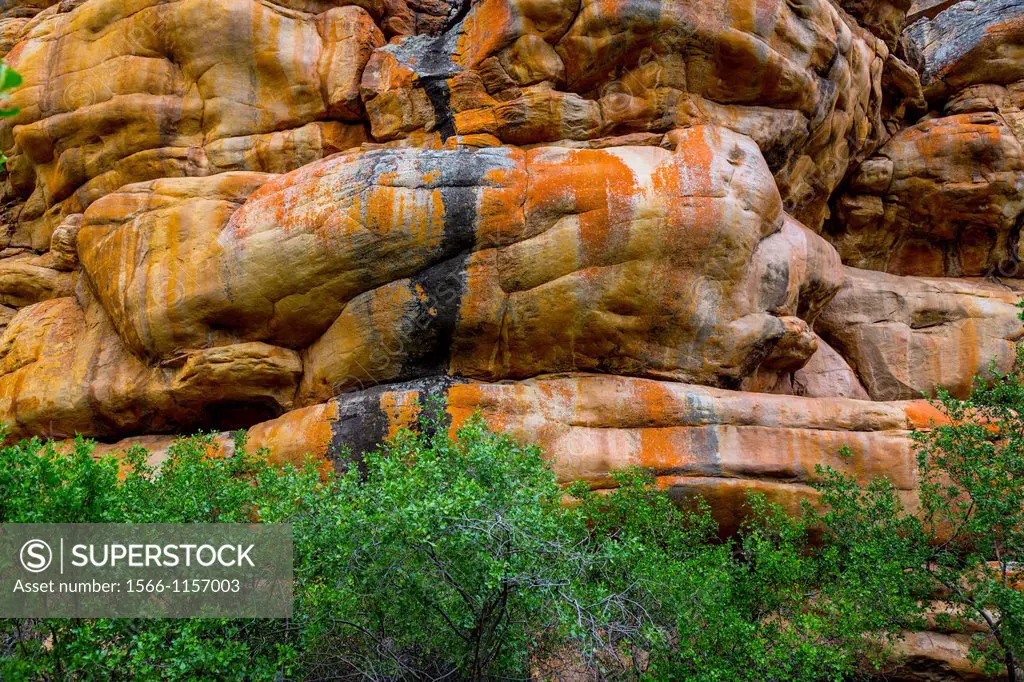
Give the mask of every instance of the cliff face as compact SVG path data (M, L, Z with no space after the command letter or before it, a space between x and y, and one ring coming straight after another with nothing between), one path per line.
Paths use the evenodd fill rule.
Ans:
M814 495L806 482L819 462L865 476L886 474L912 499L916 473L906 432L936 416L918 397L940 385L960 395L989 363L1006 370L1022 332L1014 305L1020 299L1024 184L1024 0L205 0L1 0L0 54L26 78L12 102L22 113L0 123L0 144L9 157L0 234L0 418L15 436L126 438L160 446L159 434L253 426L253 445L271 445L281 458L359 452L412 418L417 400L440 395L455 422L478 408L496 425L537 442L550 453L559 476L608 487L611 468L650 465L673 495L705 492L728 528L751 487L788 506Z

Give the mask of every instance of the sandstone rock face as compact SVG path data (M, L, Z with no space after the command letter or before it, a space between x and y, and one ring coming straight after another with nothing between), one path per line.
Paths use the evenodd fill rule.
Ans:
M930 112L915 124L898 131L848 177L848 185L833 198L834 213L827 230L847 265L899 274L939 277L989 276L1020 277L1021 254L1019 236L1024 208L1021 204L1024 178L1024 4L1018 0L994 0L987 2L920 3L914 16L919 18L902 36L920 52L923 88Z
M866 478L886 474L913 503L915 476L907 432L939 416L918 398L941 387L963 396L976 372L1010 367L1023 329L1019 318L1024 200L1024 0L615 0L132 0L0 0L0 53L26 80L10 101L22 112L0 122L0 146L10 159L0 198L0 415L12 436L100 437L109 452L144 442L157 459L175 433L249 427L253 447L268 446L280 461L357 455L415 418L418 398L437 394L454 426L478 408L490 422L546 449L561 479L611 486L610 470L630 464L648 465L675 496L706 494L726 530L738 522L745 490L760 489L787 506L812 497L813 465L826 462ZM915 639L911 658L966 677L957 641Z
M56 3L35 16L21 30L5 61L24 75L25 83L10 100L23 111L0 130L0 144L10 150L10 190L20 201L12 216L10 245L45 249L57 224L67 215L83 212L92 202L128 183L165 177L204 176L226 170L284 171L361 142L362 128L348 125L361 117L358 84L369 53L385 41L373 18L361 7L302 1L273 3L196 0L125 2L121 0L91 0L85 3Z
M998 371L1005 372L1012 368L1016 355L1016 345L1024 335L1017 305L1022 296L1020 285L1009 286L984 280L970 279L900 277L846 267L844 284L819 318L818 331L852 366L873 400L900 400L917 398L937 387L943 387L955 395L967 397L975 375L984 374L993 363Z
M1024 43L1024 6L1017 0L990 0L986 2L953 2L935 7L923 18L907 29L909 36L920 46L925 62L923 81L929 96L933 98L946 97L968 86L980 83L1007 85L1020 81L1024 76L1024 64L1021 60ZM921 3L928 6L938 3ZM944 10L935 14L934 9Z
M756 139L776 177L787 209L815 229L823 217L824 199L837 186L852 159L870 151L884 133L881 118L881 76L889 51L884 41L866 30L828 0L815 0L794 5L780 0L764 2L595 2L501 0L463 4L469 10L443 33L389 45L375 53L364 72L362 87L373 136L387 141L434 130L443 137L485 134L516 145L561 141L588 141L613 134L666 132L674 128L702 123L724 126ZM882 23L897 24L905 10L891 7Z
M1024 149L1008 122L996 112L978 111L924 121L897 134L851 176L849 191L838 201L834 242L848 265L905 275L942 276L976 276L997 273L1014 276L1012 269L1021 259L1018 242L1021 215L1024 211Z

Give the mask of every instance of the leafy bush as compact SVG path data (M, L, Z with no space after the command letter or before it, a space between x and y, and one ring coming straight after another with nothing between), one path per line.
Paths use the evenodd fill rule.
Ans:
M903 512L892 486L880 481L865 489L833 472L823 472L824 509L792 519L757 495L749 499L749 513L736 538L722 540L705 502L678 505L664 495L649 472L619 471L615 491L593 492L581 483L562 489L538 450L489 431L479 418L470 419L450 438L446 426L427 416L415 431L405 431L346 471L328 476L313 466L272 468L264 456L211 457L213 439L204 435L178 441L159 470L146 464L146 452L133 449L123 461L93 457L91 445L79 440L66 452L34 440L0 450L0 522L287 522L294 525L296 615L290 620L7 620L0 625L0 678L36 680L522 679L554 670L610 679L735 680L835 680L853 678L886 656L888 643L905 627L919 625L928 589L908 567L923 560L928 525ZM1009 592L997 593L1007 638L1013 630ZM951 466L924 449L923 466ZM996 546L977 544L977 561ZM1008 536L1000 536L999 552L1011 551ZM987 510L986 522L1001 527Z
M11 117L17 115L20 111L16 108L3 108L4 101L8 99L12 90L21 85L23 79L19 73L7 65L0 62L0 117ZM6 170L7 156L0 152L0 170Z
M109 457L93 459L91 443L79 440L65 453L34 439L0 450L0 523L161 523L280 521L294 517L305 503L303 496L314 497L326 491L314 468L277 470L267 466L262 457L237 456L226 459L209 457L213 438L202 436L177 441L170 449L168 460L159 471L146 464L146 451L133 449L122 464ZM0 620L0 679L179 680L211 679L224 680L275 679L276 673L289 671L296 656L289 636L279 636L280 624L274 621L49 619L41 621Z
M902 605L903 613L914 612L913 599L941 598L946 608L935 617L940 628L974 633L972 655L990 673L1004 672L1010 680L1020 679L1019 667L1024 653L1024 594L1020 570L1024 557L1024 384L1019 369L1004 375L993 372L989 381L977 382L971 397L961 401L940 390L937 404L948 421L913 434L918 447L919 502L908 510L888 481L876 481L866 488L832 470L824 469L821 487L827 511L824 517L828 544L841 555L858 555L903 569L891 579L889 603Z

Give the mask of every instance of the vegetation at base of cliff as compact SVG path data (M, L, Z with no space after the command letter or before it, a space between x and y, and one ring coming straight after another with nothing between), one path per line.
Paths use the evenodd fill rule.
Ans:
M1016 376L1005 376L977 389L969 402L940 397L952 423L917 434L922 486L920 509L912 515L886 480L863 486L833 470L821 470L821 503L795 518L754 494L737 537L722 541L706 502L673 502L644 470L623 470L613 491L593 492L580 483L563 490L536 448L521 445L472 418L451 439L441 423L425 416L416 431L404 431L344 473L327 475L313 466L276 468L264 456L211 457L212 438L201 436L178 441L159 470L148 465L142 449L130 451L125 461L93 457L91 445L79 440L67 453L35 440L0 451L0 522L290 522L295 538L295 616L290 620L155 620L61 619L0 621L0 680L159 680L500 679L546 678L553 671L605 679L726 680L851 680L879 669L903 628L921 628L937 597L949 606L931 625L939 629L976 627L975 655L994 671L1001 665L1015 669L1024 632L1024 600L1015 585L1024 497L1024 388Z
M1024 660L1024 575L1020 574L1024 557L1024 386L1019 369L1005 376L992 372L992 380L977 383L970 400L958 400L941 390L937 402L949 422L912 434L917 446L919 493L915 510L906 510L892 484L880 479L865 487L831 469L822 469L824 546L847 552L855 548L880 549L888 560L902 562L908 593L937 595L944 608L931 615L937 630L975 633L971 656L991 674L1004 674L1012 682L1022 678L1019 668Z

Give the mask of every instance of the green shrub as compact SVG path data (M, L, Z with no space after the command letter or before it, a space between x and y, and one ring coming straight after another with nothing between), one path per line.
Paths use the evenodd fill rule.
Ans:
M304 501L326 492L313 468L278 471L266 465L261 457L207 458L211 436L181 439L171 447L168 461L158 472L146 464L146 452L138 448L128 453L126 475L119 476L122 466L110 457L93 459L91 444L78 439L69 452L61 453L35 439L0 450L0 523L159 523L279 521L297 515ZM40 621L0 620L0 680L52 680L75 679L102 680L273 680L278 672L289 672L296 657L291 636L280 636L281 625L275 621L51 619Z
M211 458L209 435L179 440L159 470L146 464L146 452L133 449L124 462L92 457L91 445L80 440L66 453L34 440L0 450L0 522L291 522L295 541L295 614L291 620L7 620L0 623L0 679L33 680L523 679L552 667L609 679L734 680L831 680L852 678L885 654L885 644L920 611L914 584L903 581L904 564L884 554L894 549L888 529L873 541L850 516L790 518L760 497L751 497L748 517L737 537L723 542L704 502L680 506L670 501L647 471L619 471L616 491L596 493L579 484L562 489L538 450L489 431L478 417L470 420L450 439L444 425L427 417L415 431L406 431L344 472L326 477L313 466L272 468L263 455ZM824 520L864 542L812 543ZM841 509L863 515L863 496ZM868 509L880 519L888 510Z
M977 383L969 399L959 400L940 390L937 404L949 421L912 434L917 444L919 501L915 509L906 509L892 485L882 480L863 488L850 478L829 469L821 470L827 541L838 555L900 568L900 573L889 576L887 604L903 604L904 613L913 610L907 601L940 597L948 608L936 617L940 628L974 633L971 654L990 674L1003 673L1011 680L1021 679L1018 669L1024 656L1024 594L1020 572L1024 556L1024 385L1019 368L1005 375L992 372L989 381Z
M16 108L4 108L2 105L10 96L12 90L21 85L23 79L19 73L7 65L0 62L0 117L11 117L17 115L20 111ZM7 156L0 152L0 170L6 170Z

